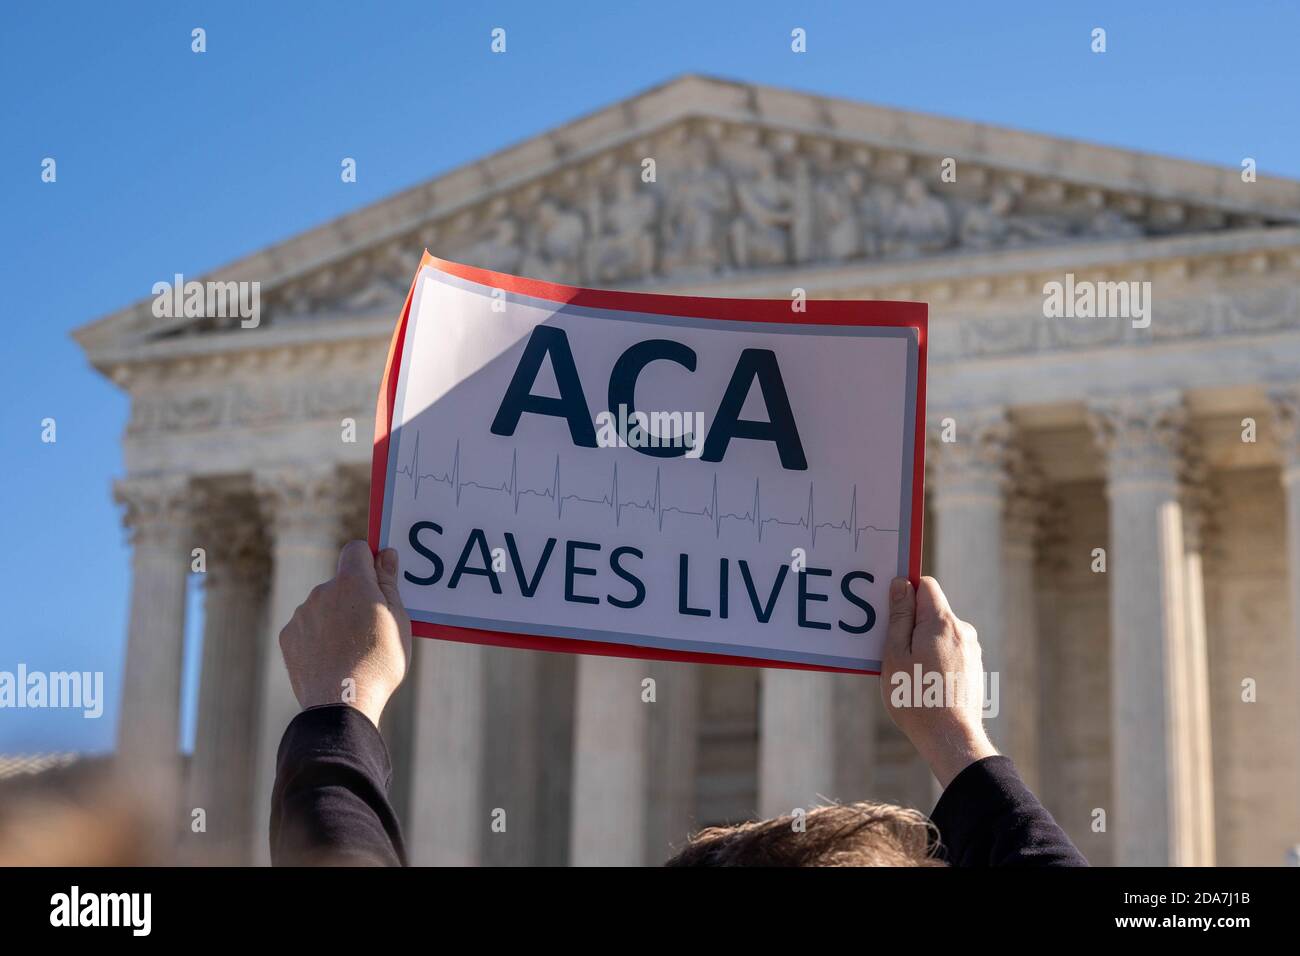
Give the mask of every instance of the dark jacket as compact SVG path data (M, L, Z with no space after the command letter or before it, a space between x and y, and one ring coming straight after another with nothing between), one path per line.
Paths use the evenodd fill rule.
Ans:
M975 762L959 773L944 791L931 814L931 819L939 831L944 857L952 866L967 867L1006 866L1033 867L1056 866L1060 867L1087 866L1086 860L1036 797L1023 783L1009 756L991 756Z
M270 826L271 857L274 865L407 865L400 825L387 797L392 773L387 749L378 730L362 712L342 704L312 708L297 715L288 727L279 747ZM1083 857L1033 794L1022 783L1009 757L993 756L974 763L956 777L942 795L931 817L938 828L945 858L954 866L1087 866Z

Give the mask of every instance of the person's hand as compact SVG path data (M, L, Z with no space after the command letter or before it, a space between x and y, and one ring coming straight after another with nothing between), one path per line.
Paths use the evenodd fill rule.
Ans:
M335 578L314 588L278 637L296 699L304 709L318 705L345 703L362 711L377 727L385 704L404 678L411 653L411 625L397 590L397 552L390 548L373 557L365 541L353 540L341 550Z
M984 678L980 648L975 627L955 617L936 579L924 576L915 592L907 578L893 579L890 589L890 615L881 673L881 692L887 712L926 761L943 788L973 762L996 753L982 725ZM925 692L933 680L942 680L938 702Z

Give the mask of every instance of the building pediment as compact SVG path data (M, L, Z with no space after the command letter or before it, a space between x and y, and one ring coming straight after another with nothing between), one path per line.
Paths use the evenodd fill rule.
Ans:
M920 260L1007 252L1239 230L1246 233L1300 222L1300 182L1265 178L1245 183L1238 168L1220 168L823 97L688 75L266 249L201 279L260 282L262 329L392 314L402 300L422 250L485 268L588 286L694 288L766 274L798 274L842 267L910 266ZM238 328L239 317L158 319L146 299L75 333L93 357L159 341Z

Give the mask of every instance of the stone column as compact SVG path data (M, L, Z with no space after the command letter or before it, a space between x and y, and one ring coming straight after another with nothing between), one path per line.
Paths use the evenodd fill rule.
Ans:
M1281 476L1286 504L1286 532L1287 568L1293 659L1290 687L1296 723L1300 726L1300 384L1273 389L1269 396L1273 414L1273 424L1281 459ZM1298 772L1300 770L1300 751L1294 755Z
M1004 501L1009 479L1008 469L1012 429L1004 409L997 408L958 410L931 427L930 446L934 463L932 496L936 527L935 538L936 576L957 616L973 625L978 632L985 672L998 674L1000 685L1008 679L1010 626L1006 615L1004 567ZM1008 746L1008 719L1001 714L984 723L991 740L1000 750Z
M538 762L539 776L536 801L540 825L537 863L543 866L568 866L571 843L572 795L577 672L579 659L577 655L540 652L538 665L540 724L537 731L540 754Z
M189 807L203 809L207 830L191 836L188 842L196 864L247 864L253 836L252 795L255 786L253 756L257 750L258 675L263 636L266 630L266 589L269 561L254 503L214 500L205 503L204 525L197 540L206 551L203 646L196 736L190 772Z
M833 692L834 724L834 799L845 802L877 798L874 787L877 756L876 735L878 719L886 720L880 695L880 677L852 674L829 674Z
M1184 715L1191 693L1186 681L1190 666L1186 557L1181 487L1186 413L1179 394L1161 393L1096 402L1090 409L1092 426L1107 460L1110 517L1111 663L1114 810L1112 828L1120 865L1181 865L1195 860L1199 821L1187 812L1188 793L1197 793L1197 774L1188 755L1201 745L1187 739L1199 731Z
M650 704L642 701L643 680L650 675L650 664L645 661L588 655L578 660L574 741L574 776L573 780L570 864L581 866L643 865L647 860L648 726Z
M125 522L133 546L130 615L121 697L118 754L125 771L138 779L140 773L149 773L160 806L174 811L179 793L179 726L187 576L191 567L188 481L184 476L132 477L115 483L115 499L126 506Z
M770 668L762 671L760 707L759 814L768 817L791 813L796 808L806 809L832 801L846 802L871 798L876 756L875 737L877 716L881 709L879 677L851 674L834 674Z
M414 656L408 663L407 677L393 694L383 712L380 724L380 732L386 743L392 768L392 780L389 793L390 801L405 833L409 833L409 823L411 819L411 796L415 776L414 743L416 708L416 684Z
M647 861L652 865L663 862L684 845L689 834L695 827L697 742L698 734L699 666L688 662L651 662L650 674L656 681L656 700L649 707L649 818L647 822Z
M546 652L497 647L483 648L486 676L486 700L490 702L491 719L486 722L486 741L484 761L484 799L489 812L501 811L505 830L480 827L488 831L482 863L489 866L523 866L535 864L540 845L539 803L542 715L541 711L540 658ZM474 819L486 825L488 818L481 814Z
M1039 520L1042 514L1041 477L1027 468L1018 471L1013 490L1006 501L1003 549L1005 613L1006 617L1005 668L998 680L998 719L1004 723L1003 751L1013 759L1027 785L1036 792L1040 782L1039 755L1039 706L1041 687L1035 570Z
M411 862L418 865L473 866L483 862L483 841L491 823L491 809L484 801L484 766L487 741L484 691L486 678L484 648L477 645L416 638L414 652L416 710L412 764L414 768L408 846ZM507 807L507 828L512 822Z
M759 815L769 817L790 813L796 808L808 809L834 798L836 786L835 675L803 670L767 668L761 674L759 765Z
M1184 529L1185 617L1187 630L1179 660L1179 683L1185 689L1178 719L1187 721L1188 732L1183 737L1188 783L1180 792L1184 802L1181 815L1189 821L1191 829L1187 865L1215 866L1215 825L1211 711L1208 669L1207 631L1204 595L1203 559L1213 505L1204 465L1198 460L1189 471L1189 479L1184 488Z
M301 466L256 475L256 487L271 528L272 579L269 600L269 624L259 653L260 679L255 785L253 802L254 861L269 862L269 816L277 750L286 727L299 710L279 646L278 635L314 587L332 578L336 569L341 529L341 515L346 506L345 484L334 468Z

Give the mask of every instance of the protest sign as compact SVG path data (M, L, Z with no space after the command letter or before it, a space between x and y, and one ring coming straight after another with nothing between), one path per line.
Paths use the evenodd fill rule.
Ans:
M500 274L439 260L425 253L394 334L377 408L370 516L370 545L400 552L400 591L417 635L485 644L675 660L878 673L892 577L920 575L927 306L923 303L723 299L587 290Z

